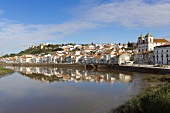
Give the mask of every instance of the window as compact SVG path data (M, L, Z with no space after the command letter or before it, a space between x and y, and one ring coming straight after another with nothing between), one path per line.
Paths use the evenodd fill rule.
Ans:
M151 38L150 37L150 42L152 42Z
M168 49L167 52L168 54Z
M167 65L168 63L168 57L167 59Z
M157 64L158 62L158 57L157 59Z
M163 54L163 49L162 52Z

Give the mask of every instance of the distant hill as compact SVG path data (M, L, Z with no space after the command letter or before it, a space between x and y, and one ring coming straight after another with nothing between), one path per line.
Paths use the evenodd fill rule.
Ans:
M55 44L57 45L50 45L52 44L44 45L40 44L39 46L34 46L30 47L27 49L18 53L18 55L29 54L35 54L33 55L38 54L45 53L43 54L52 53L60 50L61 52L62 48L58 47L62 45Z

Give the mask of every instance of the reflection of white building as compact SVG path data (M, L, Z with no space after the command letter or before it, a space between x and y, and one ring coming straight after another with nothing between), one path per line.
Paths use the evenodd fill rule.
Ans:
M35 67L20 67L20 69L17 68L7 67L8 68L14 69L15 71L18 70L20 72L28 74L32 74L35 76L24 75L30 77L32 78L30 79L37 80L41 80L42 82L46 81L49 82L55 78L55 80L64 81L72 81L79 82L83 81L96 82L105 82L114 83L116 81L126 82L130 82L132 79L132 77L128 75L123 74L115 75L108 73L95 72L83 71L76 70L70 69L65 70L63 69L58 68L53 68ZM37 75L40 74L40 76ZM39 77L36 77L37 76Z
M120 73L119 76L119 80L122 82L131 82L132 80L132 76L123 74Z

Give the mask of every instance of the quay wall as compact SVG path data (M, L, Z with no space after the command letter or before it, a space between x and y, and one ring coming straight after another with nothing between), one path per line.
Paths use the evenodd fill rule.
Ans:
M129 66L114 65L98 65L98 69L105 69L103 68L110 70L114 69L115 70L119 70L126 71L130 72L128 71L135 72L147 73L160 74L170 74L170 69L166 69L157 67L143 67Z

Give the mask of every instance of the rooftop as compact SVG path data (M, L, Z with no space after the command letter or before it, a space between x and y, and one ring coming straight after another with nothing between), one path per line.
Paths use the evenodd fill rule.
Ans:
M153 39L154 42L170 42L165 39Z

